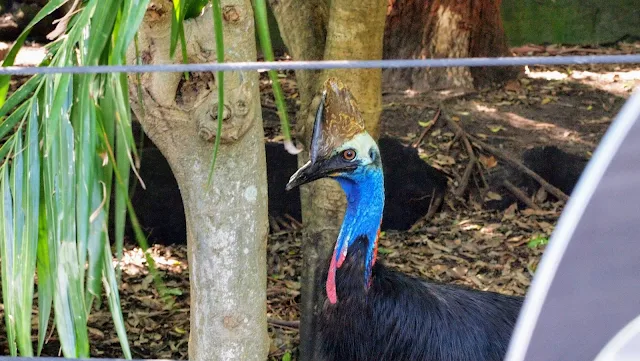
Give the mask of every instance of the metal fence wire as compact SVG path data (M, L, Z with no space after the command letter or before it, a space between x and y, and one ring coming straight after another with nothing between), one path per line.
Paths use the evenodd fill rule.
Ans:
M73 74L172 72L205 72L228 71L257 71L262 72L270 70L316 70L329 69L406 68L429 67L435 68L444 67L479 67L543 65L626 64L640 64L640 53L630 55L556 56L512 57L478 58L415 59L371 60L296 61L253 62L213 63L185 64L159 64L103 66L51 67L30 67L16 66L0 67L0 75ZM0 361L60 361L59 357L20 357L0 356ZM173 361L159 359L131 360L107 358L94 358L90 360L121 361Z
M435 68L444 67L487 67L504 66L594 64L623 64L640 63L640 54L632 54L630 55L601 55L579 56L545 56L523 57L465 58L414 59L368 60L348 60L248 62L214 63L180 64L156 64L64 67L26 67L14 66L0 67L0 75L20 75L53 74L123 73L178 72L254 71L280 70L310 70L333 69L402 68L427 67Z

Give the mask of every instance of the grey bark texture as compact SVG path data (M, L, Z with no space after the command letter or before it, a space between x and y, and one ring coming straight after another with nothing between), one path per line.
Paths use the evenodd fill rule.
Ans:
M258 85L258 74L254 72L226 72L225 77L225 111L222 141L211 188L206 187L216 133L217 101L217 85L214 73L191 73L188 81L182 73L154 73L142 75L143 113L138 100L135 75L130 75L130 90L133 110L146 132L167 159L177 180L185 206L191 295L191 320L189 346L189 360L266 360L269 347L266 317L266 245L268 230L266 165ZM256 61L256 52L252 7L249 0L222 0L226 61ZM169 58L171 15L172 1L152 1L139 32L141 62L150 64L175 63L181 60L179 50L174 61ZM212 14L209 6L201 17L185 21L184 27L190 62L212 62L216 60ZM129 49L128 63L135 62L135 50Z

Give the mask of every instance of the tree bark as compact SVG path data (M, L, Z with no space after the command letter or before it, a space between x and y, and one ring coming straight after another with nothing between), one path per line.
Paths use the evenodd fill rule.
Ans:
M182 73L150 73L142 75L143 113L138 95L135 75L130 76L132 108L146 132L167 159L178 182L185 208L191 292L191 330L189 344L189 359L196 360L263 360L267 357L269 343L266 318L266 240L268 231L266 166L258 86L258 74L254 72L226 72L225 77L225 115L221 145L211 188L206 188L216 130L217 102L217 85L214 73L191 73L188 81ZM256 49L252 8L249 0L222 0L226 61L256 61ZM153 2L139 31L140 55L143 62L155 64L180 62L179 53L174 61L169 59L169 48L172 2L167 0ZM201 17L185 21L184 27L190 62L215 62L215 44L211 10L209 6ZM128 63L135 62L135 51L130 49Z
M389 0L384 39L384 59L414 59L510 56L500 14L501 0L435 0L427 2L423 0ZM452 68L386 69L383 74L383 83L386 88L402 90L409 88L420 91L436 89L454 88L469 89L486 86L492 83L502 83L517 76L519 69L511 67L485 67L481 68L453 67Z
M382 42L386 0L365 0L357 2L349 0L332 0L330 9L326 0L282 0L270 2L283 39L293 58L297 60L329 60L336 59L363 60L380 59L382 55ZM331 180L319 180L301 187L302 214L304 223L304 240L302 244L303 264L301 284L301 329L300 360L315 360L316 316L326 298L324 289L316 287L320 276L316 271L332 252L342 221L346 200L338 184ZM355 70L334 69L320 73L310 73L295 72L301 101L297 127L299 137L308 149L316 109L319 103L319 91L327 77L334 76L343 81L355 96L365 119L367 129L374 137L378 137L381 108L381 69ZM303 164L310 158L306 150L300 154L299 163Z

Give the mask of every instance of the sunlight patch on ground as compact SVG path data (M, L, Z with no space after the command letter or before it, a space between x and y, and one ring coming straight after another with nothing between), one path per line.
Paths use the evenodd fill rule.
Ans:
M157 268L163 271L174 273L181 273L187 269L187 264L182 261L181 257L172 255L171 249L155 245L148 250L148 252L154 260ZM144 253L140 247L132 247L134 248L124 250L121 265L122 271L131 276L147 273L148 271L148 266L145 258ZM114 266L118 264L117 259L113 259Z
M558 71L531 71L528 66L525 69L525 74L530 78L536 79L553 80L562 80L568 78L568 76L566 73L562 73Z
M587 71L573 71L570 78L580 83L601 90L623 96L628 96L632 90L640 85L640 70L633 70L631 71L601 72L603 73Z
M640 86L640 69L636 69L625 71L602 72L573 70L570 73L557 71L532 71L529 67L525 67L525 73L529 78L549 80L549 81L556 80L556 81L563 80L574 81L591 87L597 89L626 97L636 87Z
M533 120L511 112L499 112L498 109L484 105L475 103L475 110L482 113L490 119L506 123L515 128L526 130L540 131L551 138L556 140L565 141L570 141L587 145L592 147L596 147L592 142L586 141L581 138L578 132L549 123L540 121Z
M46 55L46 49L38 44L31 46L24 46L21 48L16 56L14 63L15 66L36 66L40 64L44 59ZM7 53L10 48L7 44L5 44Z

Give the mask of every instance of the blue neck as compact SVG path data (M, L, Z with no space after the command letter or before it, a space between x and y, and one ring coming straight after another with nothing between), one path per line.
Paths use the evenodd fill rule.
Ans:
M375 166L368 166L359 169L348 177L341 177L337 178L347 197L347 206L343 222L336 245L335 254L338 264L343 263L339 259L343 260L349 248L359 236L366 236L368 241L367 256L365 260L365 286L367 286L371 276L371 269L375 261L378 237L384 206L384 179L381 167Z

